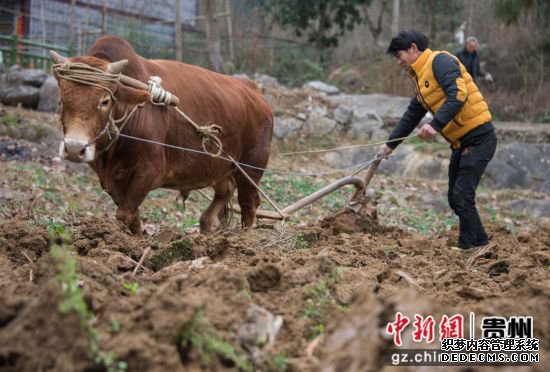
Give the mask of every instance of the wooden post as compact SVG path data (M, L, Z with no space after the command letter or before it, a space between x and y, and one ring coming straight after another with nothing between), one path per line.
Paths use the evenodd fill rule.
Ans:
M12 38L11 49L11 53L10 57L11 61L10 60L11 66L12 66L18 63L18 43L19 43L17 34L14 34Z
M69 38L68 42L69 46L74 48L75 40L74 35L75 37L75 10L76 0L71 0L70 6L69 19Z
M230 60L233 64L234 58L234 52L233 37L231 9L230 4L230 0L225 0L225 9L227 16L226 15L228 36L229 52Z
M40 16L41 20L42 38L42 43L46 43L47 38L46 35L46 25L45 16L44 1L46 0L41 0L40 5Z
M107 32L106 23L107 25L107 0L102 0L102 18L101 27L102 35L105 35Z
M399 31L399 26L400 6L400 0L393 0L392 15L391 31L392 37L396 36Z
M84 25L83 35L82 46L82 52L84 53L87 49L87 42L89 31L89 12L90 8L89 3L87 3L85 16Z
M207 51L209 63L209 67L213 70L219 72L223 71L221 54L220 49L220 37L218 21L218 17L216 13L216 0L205 0L205 23L207 39Z
M180 0L174 0L175 6L175 59L178 61L183 61L182 45L181 18L181 13L180 15L181 8L181 4Z

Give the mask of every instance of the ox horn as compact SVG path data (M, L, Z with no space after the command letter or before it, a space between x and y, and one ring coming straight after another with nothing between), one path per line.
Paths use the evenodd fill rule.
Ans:
M107 72L113 74L117 74L121 72L128 64L128 60L126 59L121 60L116 62L109 63L107 67Z
M60 55L56 52L52 50L50 50L50 56L53 62L57 64L62 64L66 62L67 62L68 59L67 58Z

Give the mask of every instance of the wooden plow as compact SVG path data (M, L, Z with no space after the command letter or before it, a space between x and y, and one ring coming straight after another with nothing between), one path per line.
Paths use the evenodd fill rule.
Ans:
M331 183L317 191L301 199L281 210L282 215L274 211L259 210L255 213L257 218L264 218L278 220L286 220L291 217L289 215L309 205L331 193L347 185L353 185L356 191L348 201L346 207L352 210L356 213L360 213L364 206L363 201L367 187L375 173L380 163L385 156L377 155L374 160L368 163L352 175L341 178ZM368 169L363 179L355 175L365 169ZM240 208L237 206L233 207L234 212L240 213Z

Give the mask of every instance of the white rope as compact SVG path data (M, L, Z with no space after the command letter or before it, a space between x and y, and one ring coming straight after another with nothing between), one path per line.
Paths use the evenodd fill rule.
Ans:
M337 151L354 149L359 148L370 147L387 143L401 141L418 137L418 135L411 135L406 137L396 138L391 140L387 140L373 143L356 145L347 146L327 149L313 150L300 151L296 152L291 152L279 154L279 156L287 156L305 154L312 154L330 152Z
M218 156L219 159L230 162L234 162L244 167L246 167L267 172L281 174L299 176L304 176L317 177L331 175L356 170L360 168L363 168L369 165L374 161L378 160L380 157L369 161L357 164L344 168L331 171L314 173L285 171L277 169L273 169L257 167L249 164L238 162L223 156ZM211 153L199 150L183 147L168 144L143 138L133 136L120 133L118 137L123 137L129 139L158 145L172 149L211 156ZM390 156L382 156L387 158Z
M149 89L150 94L151 92L152 98L152 103L158 105L169 105L172 98L172 94L161 87L162 79L158 76L151 76L148 81Z

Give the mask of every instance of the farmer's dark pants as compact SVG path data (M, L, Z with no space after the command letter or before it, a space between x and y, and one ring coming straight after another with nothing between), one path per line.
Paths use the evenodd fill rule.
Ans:
M494 131L490 131L481 138L473 145L466 146L458 150L453 150L450 161L449 170L449 182L448 197L449 205L459 217L460 233L458 242L458 246L464 249L487 244L488 238L481 221L475 205L475 193L481 177L487 165L494 155L496 149L497 139Z

